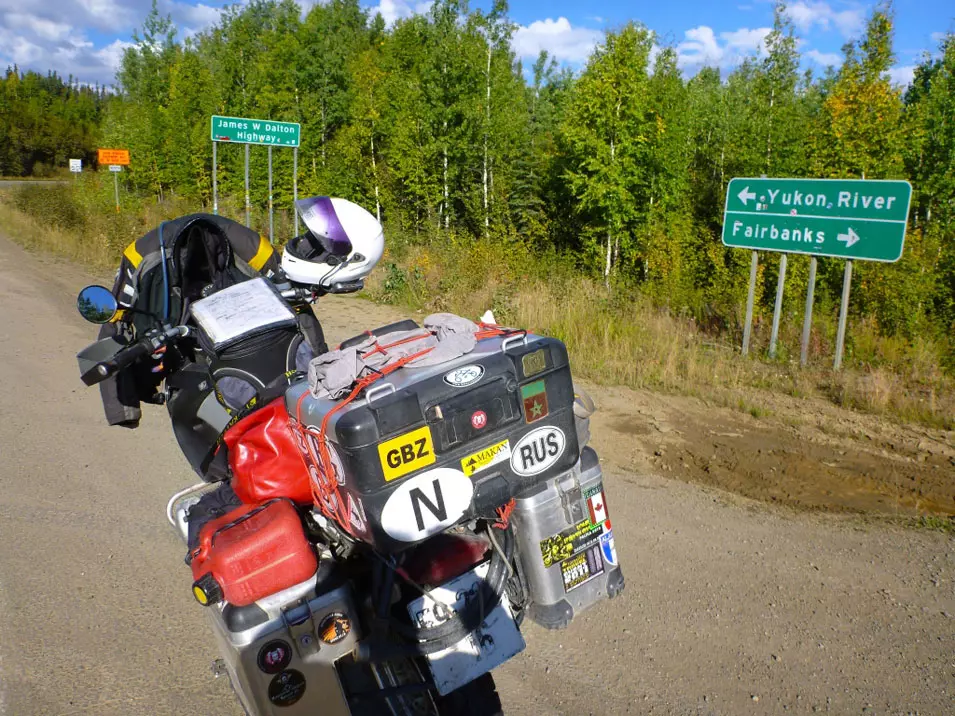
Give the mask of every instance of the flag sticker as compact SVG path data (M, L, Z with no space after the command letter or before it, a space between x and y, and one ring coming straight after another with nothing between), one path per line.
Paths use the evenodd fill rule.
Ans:
M548 406L545 382L544 380L539 380L521 387L521 392L523 403L526 423L530 424L548 416Z
M508 440L504 440L466 457L461 460L462 469L465 475L469 477L498 463L509 461L511 457L511 449Z
M588 498L588 507L592 524L599 525L608 519L606 504L602 490Z

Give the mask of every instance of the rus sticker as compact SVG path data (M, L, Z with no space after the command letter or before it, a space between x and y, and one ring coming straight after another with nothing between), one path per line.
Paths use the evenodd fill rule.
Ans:
M529 432L520 439L514 447L511 457L511 465L514 472L521 476L533 476L545 471L557 462L563 453L566 445L566 439L562 430L554 426L543 426Z

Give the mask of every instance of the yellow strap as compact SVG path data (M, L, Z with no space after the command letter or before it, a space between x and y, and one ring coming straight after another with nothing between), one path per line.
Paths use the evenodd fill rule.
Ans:
M269 241L264 237L260 235L260 243L257 252L249 262L249 266L258 272L273 254L273 248Z
M127 246L123 253L126 258L130 261L134 268L138 268L143 258L141 254L137 250L134 242Z

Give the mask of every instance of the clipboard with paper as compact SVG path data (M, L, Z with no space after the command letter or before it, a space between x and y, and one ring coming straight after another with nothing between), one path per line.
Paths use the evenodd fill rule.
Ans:
M191 313L196 323L212 344L215 350L223 349L243 339L272 329L293 326L297 323L295 314L270 283L264 278L258 277L219 291L192 304Z

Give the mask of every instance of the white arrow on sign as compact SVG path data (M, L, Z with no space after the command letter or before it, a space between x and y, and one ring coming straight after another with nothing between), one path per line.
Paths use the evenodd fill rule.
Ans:
M747 185L738 195L739 199L740 199L744 206L746 206L749 199L756 199L756 194L750 191Z
M846 243L846 248L851 248L854 244L860 241L860 237L856 234L852 228L848 228L848 233L842 234L837 234L837 240Z

